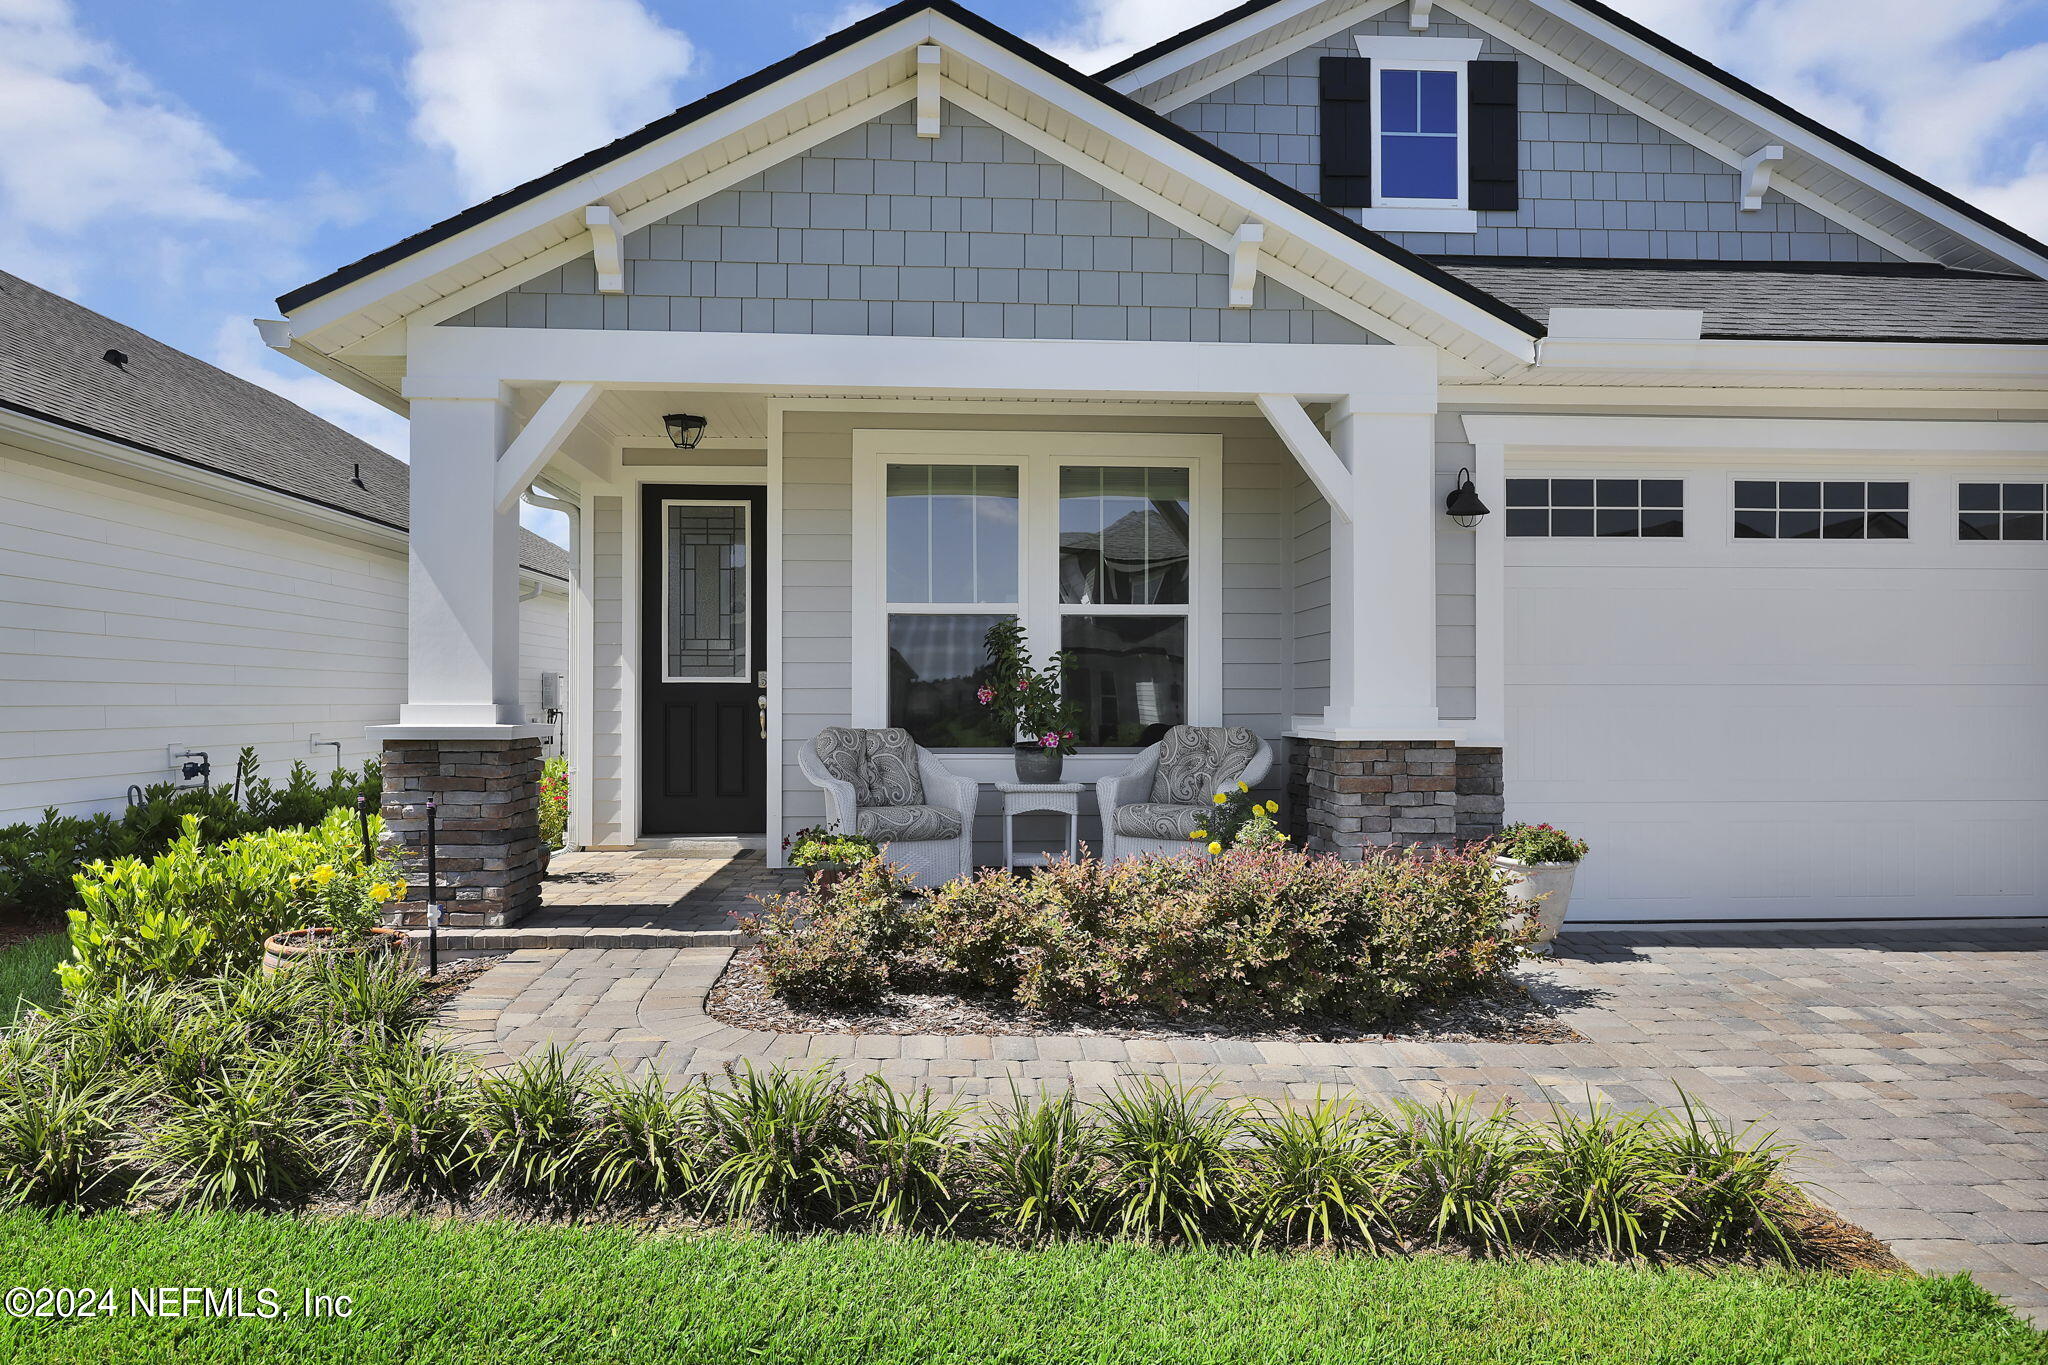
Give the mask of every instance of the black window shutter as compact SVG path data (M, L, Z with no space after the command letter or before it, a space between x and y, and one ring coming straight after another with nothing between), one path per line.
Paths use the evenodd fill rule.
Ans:
M1371 67L1370 59L1324 56L1320 61L1321 202L1332 207L1370 207L1372 183Z
M1481 211L1512 211L1518 209L1518 63L1511 61L1473 61L1468 68L1468 207Z

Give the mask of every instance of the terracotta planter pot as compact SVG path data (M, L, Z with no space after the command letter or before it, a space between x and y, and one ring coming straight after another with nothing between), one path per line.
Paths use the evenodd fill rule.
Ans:
M1517 922L1526 923L1532 914L1538 931L1528 946L1533 953L1547 954L1552 950L1550 945L1561 929L1568 910L1578 862L1526 863L1503 857L1495 857L1494 862L1497 873L1509 881L1507 896L1523 907Z
M373 926L364 938L346 941L340 937L341 931L333 928L315 927L281 932L265 939L263 969L267 974L299 963L328 958L385 954L404 950L408 941L404 931Z

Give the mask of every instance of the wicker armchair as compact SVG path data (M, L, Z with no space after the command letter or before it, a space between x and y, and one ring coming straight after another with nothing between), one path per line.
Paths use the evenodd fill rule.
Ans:
M1140 752L1128 767L1097 783L1104 861L1140 855L1198 856L1205 846L1189 836L1212 816L1214 793L1232 790L1239 781L1255 788L1270 772L1274 758L1270 746L1244 728L1175 726L1163 739Z
M953 774L901 729L863 730L829 726L799 750L798 763L805 777L825 792L828 822L833 829L870 838L886 846L886 856L921 886L934 886L972 871L973 824L979 791L976 781Z

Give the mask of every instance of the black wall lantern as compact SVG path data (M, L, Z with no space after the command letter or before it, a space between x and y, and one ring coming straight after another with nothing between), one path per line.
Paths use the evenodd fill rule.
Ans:
M688 450L697 448L707 425L706 419L700 416L685 414L670 414L664 416L663 420L667 435L676 448Z
M1477 494L1469 469L1461 468L1454 486L1446 498L1445 507L1446 513L1456 525L1465 528L1475 527L1490 510Z

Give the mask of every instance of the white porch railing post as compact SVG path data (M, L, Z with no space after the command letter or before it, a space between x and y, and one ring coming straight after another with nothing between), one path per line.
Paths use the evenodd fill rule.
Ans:
M1342 400L1332 406L1328 420L1332 447L1344 463L1350 483L1351 520L1331 519L1331 652L1329 704L1323 722L1332 730L1396 738L1429 735L1438 729L1435 552L1437 521L1433 476L1434 444L1433 417L1428 413L1375 411L1359 400Z
M518 510L498 511L497 459L505 444L507 407L500 399L418 398L411 405L411 526L408 584L408 696L400 712L400 725L463 726L522 723L518 692Z

